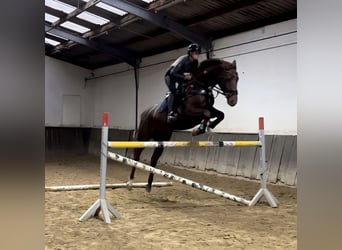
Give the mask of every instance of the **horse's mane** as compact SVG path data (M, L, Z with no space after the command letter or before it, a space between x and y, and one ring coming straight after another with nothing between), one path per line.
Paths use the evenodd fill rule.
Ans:
M219 64L223 63L222 62L222 60L220 59L208 59L203 61L202 61L199 66L198 69L200 72L211 66Z

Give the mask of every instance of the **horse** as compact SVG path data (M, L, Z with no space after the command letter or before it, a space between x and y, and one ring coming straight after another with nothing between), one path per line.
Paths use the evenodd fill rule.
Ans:
M182 104L178 106L179 117L176 121L170 124L167 121L168 110L167 109L167 96L161 104L152 106L142 112L140 122L134 138L138 141L147 141L151 140L158 141L169 141L174 130L183 130L190 129L198 125L200 125L192 130L192 135L195 136L206 132L207 127L214 129L224 118L224 113L213 107L215 98L214 99L213 91L225 96L228 105L232 107L237 104L238 98L237 84L239 78L236 69L236 63L235 59L232 63L218 59L208 59L201 62L191 81L187 83L183 86L183 93ZM154 149L150 164L154 168L157 164L158 160L163 152L163 147L159 147ZM127 186L131 190L135 172L135 167L132 167L129 179ZM139 161L143 148L134 148L134 160ZM146 189L147 192L151 192L153 177L153 173L149 173L148 182Z

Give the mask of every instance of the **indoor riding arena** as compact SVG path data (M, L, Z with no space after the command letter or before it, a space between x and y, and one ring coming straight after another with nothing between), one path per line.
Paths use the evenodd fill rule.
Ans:
M45 249L138 249L229 249L236 250L297 249L297 98L296 94L297 4L295 0L283 1L132 0L45 0ZM175 84L177 90L174 94L169 84ZM176 115L173 120L169 120L171 114Z

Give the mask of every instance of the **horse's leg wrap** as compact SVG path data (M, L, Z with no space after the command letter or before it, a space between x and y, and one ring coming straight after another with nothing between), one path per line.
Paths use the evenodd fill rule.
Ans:
M202 134L206 132L207 125L207 121L202 121L199 126L192 131L192 136L196 136Z

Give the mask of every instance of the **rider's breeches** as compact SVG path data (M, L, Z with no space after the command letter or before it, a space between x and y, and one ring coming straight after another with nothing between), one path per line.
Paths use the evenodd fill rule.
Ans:
M167 85L170 92L174 95L176 95L176 84L175 82L171 80L169 75L166 75L165 78L166 85Z

